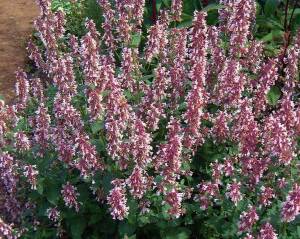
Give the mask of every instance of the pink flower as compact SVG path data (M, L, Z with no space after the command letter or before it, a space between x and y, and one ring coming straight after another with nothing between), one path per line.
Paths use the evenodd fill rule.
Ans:
M247 40L250 33L250 28L252 21L255 16L256 8L256 2L253 0L236 0L232 5L232 13L228 20L228 29L230 33L230 48L231 54L235 56L239 56L244 51Z
M267 206L271 204L271 199L274 199L275 197L274 191L271 187L267 187L263 186L261 187L260 202L263 206Z
M123 220L128 214L129 207L127 205L127 197L126 199L124 184L119 180L115 180L111 183L114 185L114 188L110 191L108 196L107 199L108 203L110 206L110 211L113 218L114 219Z
M30 184L31 184L31 188L32 190L36 190L37 182L37 176L39 173L40 172L36 169L36 165L27 165L25 166L24 167L24 175L27 179Z
M136 166L133 170L132 174L130 176L126 181L126 183L130 189L130 192L133 196L134 197L138 199L142 198L144 194L146 191L148 185L147 184L147 177L144 175L146 174L144 170L138 166Z
M171 8L171 12L172 16L175 21L181 21L181 17L183 4L182 0L173 0L172 3Z
M16 141L15 146L18 150L22 151L26 151L30 149L31 145L29 140L25 133L23 132L17 132L16 134L15 132L15 137Z
M162 58L165 54L165 48L168 42L167 37L166 26L161 21L157 21L157 23L149 28L148 33L148 39L146 45L145 54L145 58L147 62L151 62L153 58L162 55Z
M38 78L33 78L35 79L31 79L31 86L30 84L31 89L31 93L33 97L34 98L39 102L44 102L44 87L40 79Z
M258 237L258 239L277 239L277 235L274 229L271 224L267 222L268 223L266 223L261 227Z
M176 218L179 218L183 213L183 209L182 211L181 205L183 198L183 193L179 193L176 189L173 188L170 192L167 192L164 199L166 203L172 207L168 210L168 213Z
M255 113L258 114L266 109L266 104L267 100L266 98L267 94L269 91L271 86L274 85L275 81L276 81L278 76L277 71L277 60L271 59L261 68L260 75L256 84L256 88L254 98L254 105Z
M18 71L16 73L17 82L16 83L16 94L17 94L20 105L22 107L26 106L29 96L29 83L27 78L27 74L20 69L18 69Z
M290 164L294 156L294 148L293 141L290 137L289 132L285 126L280 122L280 118L273 115L271 115L265 120L264 129L263 140L263 144L265 148L265 152L269 154L271 156L276 156L278 159L279 163L286 165Z
M161 118L165 117L165 110L166 106L164 102L167 95L166 92L168 88L169 84L169 77L166 68L159 65L155 70L155 79L151 87L145 88L145 95L143 101L141 105L141 109L145 115L146 120L147 124L147 128L152 131L158 130L158 123Z
M297 78L298 66L299 58L300 54L299 53L300 49L295 48L297 47L293 47L289 49L288 48L287 57L285 60L284 58L286 66L284 70L285 72L285 82L284 91L287 93L292 93L294 88L297 84L296 80Z
M13 229L11 225L7 224L0 218L0 237L2 238L3 235L3 238L10 239L16 239L19 237L15 235Z
M163 177L162 187L169 183L174 184L176 180L182 172L181 169L182 160L181 156L182 150L182 143L181 128L178 120L172 118L169 123L168 128L168 134L167 143L161 145L155 159L155 168L160 171L160 173Z
M103 162L100 159L97 154L97 152L95 146L91 144L88 135L82 134L80 134L76 136L75 143L75 147L78 152L79 156L80 154L80 158L75 164L75 166L80 170L81 174L81 175L86 176L92 171L99 169L103 170L104 168Z
M221 103L225 105L225 107L232 107L236 106L240 104L241 95L244 89L245 80L244 79L240 74L240 70L241 68L239 62L233 59L229 59L225 62L223 70L220 72L219 77L219 83L217 92L218 98L218 103Z
M226 195L236 206L238 202L242 200L243 196L240 191L241 185L241 183L240 182L236 182L236 180L233 180L235 181L231 184L228 184L227 186L227 190Z
M54 222L58 222L58 221L60 217L60 212L56 207L54 208L48 208L46 212L47 212L47 216L50 220Z
M238 224L238 228L239 232L243 232L250 231L253 226L259 218L257 214L256 210L254 206L249 206L248 211L244 211L240 216L240 219Z
M94 121L101 118L103 111L104 111L102 103L102 96L100 90L96 89L92 90L89 90L88 93L88 109L90 116L91 121Z
M187 148L191 148L191 146L197 144L195 143L202 144L203 142L203 135L199 132L201 121L203 114L203 109L206 104L207 99L207 94L205 88L206 65L207 65L206 59L207 51L207 28L205 20L206 13L200 12L195 12L193 23L193 27L191 31L191 40L190 61L191 67L190 74L190 78L192 81L192 89L188 94L186 99L187 105L187 109L184 117L187 127L185 131L184 140L184 144Z
M282 221L286 222L290 222L296 219L294 218L299 215L300 211L300 188L298 184L294 184L293 187L293 189L289 192L285 202L282 204L281 215Z
M45 108L43 103L41 103L37 111L36 112L35 123L34 136L35 142L39 144L42 151L46 149L48 145L50 138L50 117L47 111L48 111L46 107Z
M150 134L146 132L146 130L145 125L143 121L139 119L134 119L133 124L132 135L130 139L131 149L131 153L133 157L134 160L139 167L144 168L151 162L151 152L152 148L150 144L151 144L151 139L152 141Z
M70 182L68 182L64 185L63 186L61 192L62 195L66 206L70 208L72 208L74 207L77 213L79 210L79 203L77 202L77 198L79 195L79 193L77 193L77 188L70 184Z

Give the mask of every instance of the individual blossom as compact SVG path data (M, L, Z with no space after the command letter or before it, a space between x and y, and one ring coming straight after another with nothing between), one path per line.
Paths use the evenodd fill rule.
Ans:
M132 172L128 179L127 178L126 183L130 189L130 192L134 198L141 199L146 191L148 185L147 184L147 178L143 169L136 165Z
M286 187L287 186L287 182L286 178L282 177L284 178L279 178L277 181L278 188L282 189Z
M115 48L116 43L115 42L115 38L113 34L113 30L115 23L115 13L109 0L98 0L98 4L99 4L103 11L104 22L102 23L102 27L104 31L103 38L103 40L105 44L108 48L109 49L109 53L112 54Z
M277 71L277 60L271 59L261 68L260 75L258 79L255 83L255 87L254 104L255 113L258 114L266 109L267 98L267 94L269 91L272 85L274 85L275 81L276 81L278 76Z
M227 33L229 31L228 26L229 18L231 17L232 13L232 9L234 5L234 0L219 0L219 3L224 6L224 7L218 10L220 26L220 30Z
M234 172L235 168L234 169L234 164L233 160L229 159L226 159L223 164L223 167L224 175L228 177L232 176Z
M15 146L18 150L22 151L26 151L29 150L31 146L30 142L28 138L24 132L18 132L14 134L15 138Z
M155 79L151 87L145 88L145 95L143 99L141 106L142 111L145 115L146 120L147 124L147 128L151 131L154 131L158 129L158 123L161 118L165 117L165 104L164 100L168 94L166 92L169 86L169 76L166 68L159 65L155 71Z
M240 156L239 161L242 167L242 171L243 175L247 176L249 180L249 184L253 186L258 184L263 176L264 172L267 170L270 163L270 158L266 157L267 158L262 158L255 154L253 155L246 155Z
M292 136L294 132L295 127L297 123L297 114L295 105L293 101L292 100L292 96L291 94L287 94L285 93L280 101L280 108L276 113L277 117L279 117L281 121L281 123L285 126L288 131L289 135Z
M106 109L105 122L105 126L107 141L107 148L109 156L116 160L121 168L126 168L126 163L119 160L125 157L123 149L124 141L123 139L125 130L127 129L130 117L131 108L128 103L119 84L114 77L111 77L111 80L109 84L108 88L110 92L107 98Z
M131 20L131 15L133 15L134 8L135 6L134 1L131 0L127 1L116 0L115 5L117 10L116 13L116 31L118 34L118 39L120 42L124 42L125 44L129 44L131 38L131 34L132 34L134 29L134 25Z
M225 107L231 107L238 106L240 103L241 95L244 90L245 81L241 75L240 76L240 71L241 67L238 61L234 59L229 59L225 62L223 70L220 73L218 77L219 77L219 82L217 87L217 91L218 103L221 103L225 105Z
M50 138L50 116L49 116L47 108L45 107L43 103L42 102L36 112L35 121L34 138L35 142L39 144L42 150L43 150L46 148L47 148Z
M205 90L205 85L206 67L207 63L206 59L207 53L207 27L205 21L206 13L200 12L195 12L193 23L190 36L191 41L190 52L189 52L191 68L189 77L192 81L192 88L188 94L186 99L187 105L187 109L184 118L187 125L185 132L184 139L184 144L187 148L191 148L193 145L202 144L203 139L203 135L199 132L201 121L203 114L203 109L206 104L207 99L207 94Z
M181 21L181 17L183 4L182 0L172 0L171 9L171 13L173 20L177 21Z
M255 16L256 6L256 2L253 0L238 0L233 2L232 9L232 13L228 20L228 29L230 33L230 51L231 55L235 56L239 56L245 49L245 45L248 39L250 33L250 29L252 21Z
M257 238L260 239L276 239L278 238L276 233L272 225L268 222L264 224L261 228L259 232L259 234Z
M269 187L262 186L261 189L260 197L260 201L261 205L266 206L270 205L271 203L271 199L274 199L275 197L275 196L273 188Z
M167 34L166 27L161 21L157 21L155 25L151 26L148 30L148 38L146 44L145 54L145 58L147 62L151 62L154 57L156 57L161 56L162 58L166 55L165 48L168 42L167 38Z
M247 100L245 100L241 102L240 108L236 116L236 120L233 129L233 133L234 139L238 142L240 147L241 153L245 155L252 154L256 152L260 137L260 131L259 126L256 120L255 119L253 111Z
M125 89L130 89L128 90L133 91L136 87L136 83L134 78L134 74L137 72L138 68L137 61L138 51L139 50L135 49L124 47L122 50L122 57L121 68L122 74L121 72L120 78L122 83L122 87Z
M73 97L77 92L77 84L75 80L75 77L73 69L73 59L70 55L66 54L63 56L58 58L58 59L55 65L52 70L54 75L53 80L54 83L57 87L61 95L64 95L68 97Z
M46 72L47 68L46 64L44 60L41 52L39 48L34 44L32 40L30 40L27 47L27 50L29 54L29 58L33 61L34 61L36 67L39 69L44 70L42 71Z
M42 15L46 15L49 14L49 13L51 9L51 1L49 0L36 0L37 5L40 7L40 11Z
M261 66L262 61L260 57L263 52L263 45L261 41L253 40L249 43L249 47L246 49L247 51L244 58L240 60L241 64L243 67L248 69L254 73L257 73L259 70Z
M221 184L221 179L223 175L224 171L223 170L223 164L222 164L217 161L215 162L210 164L210 165L212 172L212 178L215 183L220 184Z
M295 220L296 216L298 216L300 212L300 188L298 184L294 184L292 189L288 194L287 198L286 198L285 202L283 202L281 210L281 217L282 221L286 222L290 222L294 220Z
M297 81L297 77L299 58L299 53L300 49L295 48L297 47L293 47L289 49L288 48L286 60L284 59L286 66L284 69L285 73L285 85L283 90L287 93L291 93L294 91L293 90L297 84L296 79Z
M35 79L31 79L30 84L31 93L34 99L35 99L39 102L44 102L45 97L44 96L44 87L40 79L41 78L33 78Z
M88 110L90 117L91 121L94 121L101 118L103 111L104 111L102 103L102 96L100 90L96 88L97 89L89 90L88 93Z
M211 26L208 29L208 47L210 55L211 60L209 63L209 69L207 73L207 87L211 90L213 90L215 82L214 81L214 77L219 75L219 74L223 68L225 60L225 53L221 46L222 44L220 37L219 37L221 33L220 28L221 27Z
M18 238L14 233L13 229L11 225L7 224L0 218L0 237L3 238L10 239L14 239Z
M167 192L164 199L167 204L171 207L168 211L168 213L172 216L176 218L178 218L183 214L183 210L181 205L183 198L184 193L180 193L179 191L174 188L169 192Z
M37 169L36 170L36 165L27 165L25 166L24 167L24 176L28 179L26 180L30 183L31 187L32 190L36 190L37 184L37 177L39 173Z
M286 127L280 122L280 118L273 115L272 115L267 118L266 119L264 124L263 143L265 150L265 152L269 154L270 156L274 156L278 158L279 163L282 164L286 165L290 164L294 156L294 145L293 141L290 137L289 133Z
M124 183L123 183L119 180L115 180L111 183L115 186L114 187L109 193L107 200L110 207L110 212L113 218L114 219L123 220L128 214L129 207L127 205L127 199L125 193Z
M198 194L195 198L196 201L199 201L200 205L200 207L202 210L206 210L208 207L212 205L212 201L219 195L219 186L217 183L207 182L202 182L202 183L198 185L199 191L199 196Z
M133 158L137 165L138 165L143 168L149 164L151 160L151 152L152 148L150 144L151 144L151 139L152 141L150 134L146 132L146 128L144 122L138 118L134 120L133 125L133 130L132 135L130 140L131 142L131 151Z
M98 37L99 33L95 30L93 26L93 22L91 20L86 23L90 23L90 30L81 40L80 56L81 56L84 75L85 77L85 84L88 86L98 86L102 83L100 77L101 76L100 69L101 71L100 62L99 48Z
M248 231L250 231L253 226L258 220L259 219L258 215L254 206L249 206L248 210L243 212L240 216L240 219L238 225L238 229L240 233Z
M242 238L245 239L254 239L254 235L253 237L250 233L247 233L245 237Z
M48 208L46 212L47 216L50 220L54 222L58 222L60 218L60 212L56 207L54 208Z
M179 99L184 96L184 89L187 79L186 65L187 59L187 29L180 29L174 28L176 29L171 29L170 34L169 46L170 48L168 56L169 60L170 68L169 72L172 104L176 107Z
M80 211L79 210L79 204L77 200L77 198L79 195L79 194L76 187L70 184L70 182L67 182L62 188L61 193L66 206L70 208L75 208L76 212Z
M168 125L168 133L167 142L161 145L155 159L155 167L160 173L163 177L162 188L163 192L165 184L174 184L176 180L182 172L181 170L182 160L181 156L182 152L182 142L181 127L179 121L173 118L172 118Z
M85 176L91 171L93 171L99 169L103 170L104 168L103 162L100 159L97 154L97 152L95 146L90 143L88 135L82 134L80 134L76 137L75 142L75 147L77 150L80 156L79 160L75 164L76 167L80 170L81 174L81 175Z
M143 21L144 10L145 6L145 0L134 0L134 11L133 18L135 19L136 23L137 26L141 26Z
M71 34L69 36L69 46L71 50L71 54L73 58L74 59L78 59L80 55L80 49L78 41L78 39L75 35Z
M222 111L223 112L220 112L214 120L214 125L211 131L211 135L218 141L223 142L227 139L229 138L230 132L228 125L229 120L229 116L226 112Z
M240 182L236 182L236 180L234 180L233 183L227 185L227 190L226 195L237 207L237 203L242 200L243 196L240 190L241 190L241 184Z
M27 78L27 74L20 69L16 72L16 80L17 78L16 87L16 93L18 97L19 102L22 107L26 106L29 96L29 83Z

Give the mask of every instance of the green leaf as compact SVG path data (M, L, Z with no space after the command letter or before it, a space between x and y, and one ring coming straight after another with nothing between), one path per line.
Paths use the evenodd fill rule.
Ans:
M47 190L45 190L45 194L47 199L51 204L56 205L60 197L60 184L52 182L49 180L45 182L45 186L43 187Z
M95 134L99 132L100 130L104 129L104 122L99 120L95 122L91 125L91 127L92 133Z
M132 39L130 45L130 46L136 48L140 45L141 39L141 35L139 34L134 34L132 35Z
M163 232L162 233L164 239L186 239L190 238L191 232L191 231L185 228L172 228L171 230L167 230Z
M125 221L121 221L123 222L120 222L119 227L119 233L122 239L123 238L126 236L129 237L127 236L132 236L136 230L136 227L134 225L130 224Z
M83 219L85 218L77 217L75 218L70 218L69 221L70 225L71 233L73 239L81 239L82 237L82 235L86 227L86 220Z
M275 106L280 98L281 94L281 93L280 89L276 86L272 86L270 90L267 94L267 99L269 104L273 106Z
M266 15L266 16L270 16L274 15L275 12L279 3L279 1L277 0L267 0L265 4L264 10Z
M220 4L210 4L208 5L202 9L202 11L207 12L214 10L218 10L224 8L224 6Z

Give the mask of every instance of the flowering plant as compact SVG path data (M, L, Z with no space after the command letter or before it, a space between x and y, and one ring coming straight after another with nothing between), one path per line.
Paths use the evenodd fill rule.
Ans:
M289 34L279 54L273 57L265 56L263 42L254 39L252 32L255 22L256 2L251 0L221 0L222 7L218 8L220 25L214 27L206 23L206 11L195 11L191 27L180 25L183 5L181 0L172 1L170 9L161 11L154 24L148 30L146 39L142 38L145 0L110 1L98 0L104 19L101 26L101 35L93 20L87 19L85 23L86 32L81 38L66 31L66 15L62 10L52 11L50 0L38 0L41 13L35 23L41 45L31 41L28 46L29 56L36 68L34 72L18 71L16 89L18 100L14 105L6 105L1 101L0 116L0 176L3 218L0 222L0 233L7 237L40 238L66 237L79 238L136 238L186 238L190 237L223 238L275 238L279 235L297 238L297 216L300 212L300 197L298 165L300 124L298 67L299 63L300 33L294 38ZM18 226L17 233L10 222ZM82 4L72 0L70 4Z

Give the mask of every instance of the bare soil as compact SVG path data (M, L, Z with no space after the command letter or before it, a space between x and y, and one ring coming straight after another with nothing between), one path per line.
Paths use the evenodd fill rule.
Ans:
M27 60L26 53L26 47L28 39L33 29L33 22L38 14L38 9L34 0L0 0L0 93L8 103L13 101L14 99L15 72L18 67L23 67Z

